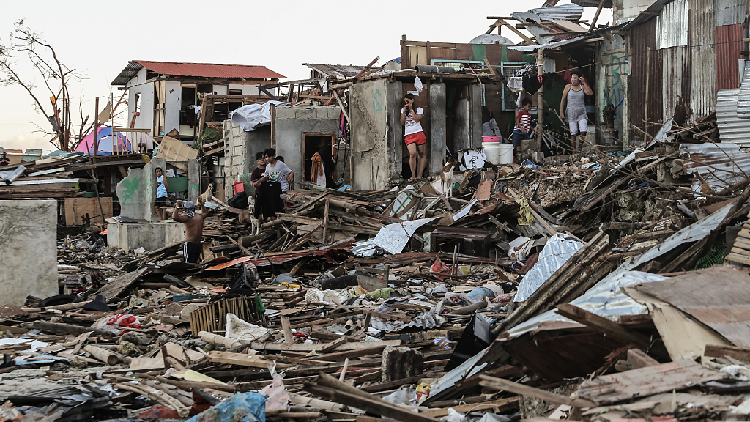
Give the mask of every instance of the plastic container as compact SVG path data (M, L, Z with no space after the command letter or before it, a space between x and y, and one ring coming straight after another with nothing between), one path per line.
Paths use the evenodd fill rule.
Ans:
M501 142L502 137L500 136L482 136L482 139L483 143L497 143Z
M494 142L483 142L483 148L484 148L487 161L495 165L510 164L513 162L513 145Z

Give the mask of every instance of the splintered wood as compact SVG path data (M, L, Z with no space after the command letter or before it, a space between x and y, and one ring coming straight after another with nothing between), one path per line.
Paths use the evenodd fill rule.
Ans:
M235 315L244 321L253 322L262 321L265 319L263 314L257 307L258 300L254 297L242 297L222 299L206 306L201 307L190 313L190 322L191 330L194 336L198 336L201 331L211 332L219 330L224 330L226 326L226 314L230 313Z

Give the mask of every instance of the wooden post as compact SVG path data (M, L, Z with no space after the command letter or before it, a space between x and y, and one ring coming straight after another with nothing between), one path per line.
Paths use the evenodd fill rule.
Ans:
M327 244L326 241L328 228L329 216L329 199L326 199L325 205L324 208L324 214L323 229L322 236L323 244Z
M114 130L115 127L114 122L114 115L115 107L113 93L111 93L110 96L111 111L110 112L111 114L110 119L111 129L113 138L113 142L115 142L117 146L117 149L118 155L121 153L119 143Z
M537 136L538 142L535 147L539 150L541 150L541 146L543 133L544 113L544 86L542 85L539 89L537 95L537 116L539 131ZM544 72L544 56L543 49L540 48L538 52L537 63L537 72L539 76L543 76Z
M590 26L589 31L590 32L592 32L595 28L596 23L600 14L605 0L600 0L596 11Z
M94 151L93 156L96 156L98 151L98 124L99 102L99 97L96 97L95 100L94 127L93 125L94 145Z

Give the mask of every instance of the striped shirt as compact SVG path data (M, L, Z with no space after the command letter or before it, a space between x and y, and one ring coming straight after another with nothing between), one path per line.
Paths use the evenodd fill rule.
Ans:
M514 127L514 131L520 131L518 132L528 133L531 129L531 115L524 110L520 110L516 118L518 122Z

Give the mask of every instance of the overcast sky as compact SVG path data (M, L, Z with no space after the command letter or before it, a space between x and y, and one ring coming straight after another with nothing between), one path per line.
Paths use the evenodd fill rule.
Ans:
M400 55L400 40L403 33L411 40L465 43L486 31L490 23L486 16L503 16L541 6L543 0L526 2L504 1L417 1L383 0L375 2L324 0L317 2L290 0L280 2L238 1L176 1L132 0L118 4L85 0L60 1L45 0L41 1L5 1L0 19L0 36L5 44L16 20L24 19L27 26L40 33L56 50L61 61L87 78L71 86L71 96L76 112L80 98L85 114L93 115L95 97L100 95L102 107L114 88L116 98L120 92L109 84L130 60L174 61L263 65L292 79L307 79L310 74L303 62L365 65L379 55L381 64ZM34 123L47 128L48 124L42 116L35 113L31 99L22 88L0 86L0 148L42 148L47 152L53 149L47 138L35 132ZM611 13L605 10L599 20L599 24L611 21ZM583 18L591 20L595 9L587 7ZM36 77L32 70L21 66L23 76ZM515 41L520 40L507 29L502 34ZM46 101L50 95L42 91L40 100Z

